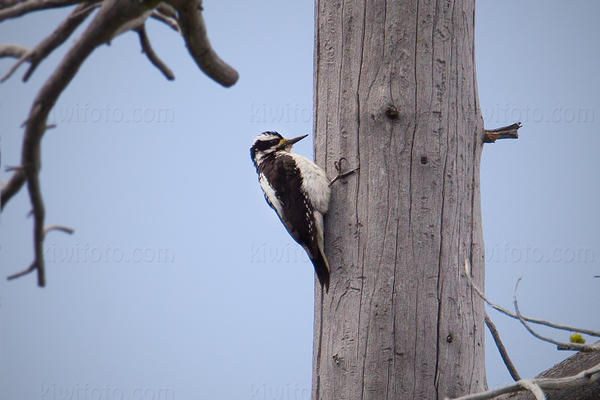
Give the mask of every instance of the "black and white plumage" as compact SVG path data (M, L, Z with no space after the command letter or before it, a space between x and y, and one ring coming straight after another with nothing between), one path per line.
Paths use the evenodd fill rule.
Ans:
M329 265L324 253L323 236L323 215L327 212L330 198L330 192L329 181L323 169L301 155L290 153L293 144L307 136L302 136L292 139L286 139L276 132L264 132L255 138L250 150L252 160L256 168L259 177L259 181L267 202L275 211L291 236L304 248L312 262L321 285L327 290L329 285Z

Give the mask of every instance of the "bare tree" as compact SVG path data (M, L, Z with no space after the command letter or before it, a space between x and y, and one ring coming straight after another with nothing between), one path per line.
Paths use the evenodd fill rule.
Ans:
M460 276L464 258L472 261L474 282L483 285L484 267L479 187L479 166L485 135L477 97L474 64L474 0L447 2L411 1L317 1L315 57L315 152L317 162L332 172L333 164L342 157L352 166L360 166L360 173L333 191L332 202L326 223L326 248L333 273L329 294L318 292L315 301L313 399L442 399L485 389L484 348L484 304Z
M474 65L474 0L436 2L400 0L396 2L375 1L317 0L315 31L315 152L317 161L331 172L360 168L360 173L336 185L326 226L327 253L333 270L330 292L316 291L313 381L313 399L378 399L389 398L438 399L482 392L486 387L483 352L484 295L478 288L483 286L484 266L479 189L479 164L483 144L506 138L517 138L518 125L485 131L478 102ZM31 50L12 44L0 45L0 56L18 59L1 81L8 79L23 63L30 65L22 78L26 82L40 63L79 27L96 10L94 17L37 94L24 125L21 165L10 167L14 175L2 186L1 209L26 183L34 217L34 262L12 279L37 270L39 286L45 286L43 239L53 229L72 234L72 228L56 225L45 226L43 201L39 183L41 143L51 108L93 50L124 32L134 31L147 58L170 81L175 75L153 50L144 25L151 17L181 33L192 58L207 75L226 87L236 83L237 72L221 60L209 46L199 1L49 0L5 0L0 3L0 21L51 8L72 7L71 13L55 30ZM576 350L589 351L536 380L523 381L512 365L515 384L496 393L479 394L478 399L526 389L534 393L558 382L547 377L567 377L559 382L572 396L574 384L595 395L596 383L584 384L598 373L596 346L558 344ZM515 299L516 316L523 324L540 322L521 315ZM473 267L464 274L460 265L466 258Z
M469 282L484 287L484 255L481 224L479 168L483 144L506 138L516 138L520 124L485 131L476 88L474 44L475 0L439 1L386 1L316 0L314 89L315 125L315 159L334 177L336 170L359 167L360 172L335 188L326 222L326 252L332 269L330 290L325 293L316 285L312 399L444 399L485 391L486 387L484 360L484 302ZM462 266L466 258L472 266L465 280ZM537 390L535 382L518 381Z
M60 95L75 76L79 68L96 48L111 41L122 32L135 31L139 36L142 49L151 63L157 67L168 80L174 79L174 74L157 55L152 48L144 26L149 18L165 23L183 36L189 53L202 71L215 81L227 87L232 85L238 80L238 73L219 58L210 46L201 12L202 8L201 1L169 0L164 2L148 0L137 1L111 0L96 1L90 0L5 0L0 3L0 22L6 19L20 17L28 13L47 9L72 6L73 10L55 30L31 50L14 44L0 45L0 57L15 57L17 61L1 80L5 82L24 62L30 65L22 79L27 81L36 68L49 54L66 41L94 10L99 9L80 37L72 45L57 67L45 82L34 100L28 116L23 125L25 129L22 147L21 164L10 168L13 172L12 177L2 187L0 205L2 211L9 200L27 183L34 221L34 260L28 268L9 277L14 279L37 270L38 286L45 286L45 273L43 251L43 241L47 232L55 229L72 234L72 229L54 225L45 227L45 211L38 176L41 165L41 138L50 127L47 122L49 114Z

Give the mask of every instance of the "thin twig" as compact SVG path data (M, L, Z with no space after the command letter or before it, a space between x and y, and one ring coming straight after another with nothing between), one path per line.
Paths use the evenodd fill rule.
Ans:
M23 276L28 274L36 270L36 265L34 261L27 269L11 275L7 277L7 280L11 280L16 279Z
M543 390L556 390L574 388L588 383L593 379L597 379L600 372L600 363L591 368L572 376L557 378L535 378L527 381ZM453 400L483 400L492 399L503 394L517 392L530 389L521 383L523 381L519 381L507 386L474 394L464 395Z
M54 225L56 224L52 225L49 225L44 228L43 231L44 236L48 233L52 231L60 231L66 233L70 235L74 233L74 229L72 228L60 225Z
M513 296L513 303L517 317L521 323L527 330L531 334L535 337L543 341L557 345L558 350L572 350L586 352L596 351L600 351L600 346L592 345L593 346L577 343L572 343L560 342L548 337L541 335L534 331L521 315L518 305L517 292L519 284L523 277L519 277L516 282L514 289Z
M30 0L15 4L15 5L0 10L0 22L6 19L19 17L30 12L53 8L65 7L82 2L82 0Z
M30 50L20 45L12 44L2 44L0 47L0 58L12 57L13 58L20 58Z
M174 80L175 78L174 74L169 68L158 56L154 51L151 45L150 41L148 37L145 29L145 25L143 25L136 29L136 31L138 34L143 53L145 53L149 61L158 69L159 69L168 80Z
M6 172L13 172L23 170L23 167L21 166L6 166L5 169Z
M583 333L591 336L600 337L600 332L592 330L579 328L550 322L525 316L521 318L528 322L549 327L560 330ZM470 268L469 261L465 259L465 272L470 285L475 291L489 306L502 313L514 319L519 319L517 315L499 305L494 303L489 300L479 288L475 285L470 276Z
M510 358L506 349L502 342L498 332L495 325L486 313L485 318L485 323L489 330L500 353L502 359L509 373L514 381L519 381L521 378L516 369Z
M0 82L6 81L17 70L19 66L25 62L31 63L22 80L26 82L35 70L41 61L42 61L54 50L67 40L70 36L77 28L100 3L79 4L71 13L55 30L32 49L25 53L20 58L0 80Z
M151 18L152 18L164 23L165 24L177 32L181 32L181 31L176 19L169 17L166 16L160 12L156 11L152 11Z

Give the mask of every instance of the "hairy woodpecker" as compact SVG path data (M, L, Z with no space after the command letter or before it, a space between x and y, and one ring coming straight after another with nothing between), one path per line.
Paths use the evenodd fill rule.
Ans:
M323 215L327 212L330 198L330 192L329 181L324 170L308 159L300 155L290 153L293 144L309 135L286 139L276 132L264 132L255 138L250 149L251 158L259 176L259 182L267 202L276 212L284 226L293 238L304 248L312 262L322 287L328 290L330 268L324 252L323 240Z

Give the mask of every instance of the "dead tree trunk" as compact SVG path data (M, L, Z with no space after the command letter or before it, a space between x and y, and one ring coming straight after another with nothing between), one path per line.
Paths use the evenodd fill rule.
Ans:
M330 291L323 294L317 284L315 304L313 383L312 399L444 399L485 389L483 304L461 276L465 259L471 261L474 282L483 288L484 268L479 186L479 169L484 130L477 97L474 63L474 22L475 0L438 1L422 0L371 1L361 0L316 0L315 47L315 158L334 177L340 158L342 171L359 166L360 172L334 184L330 209L326 219L326 251L332 270Z

